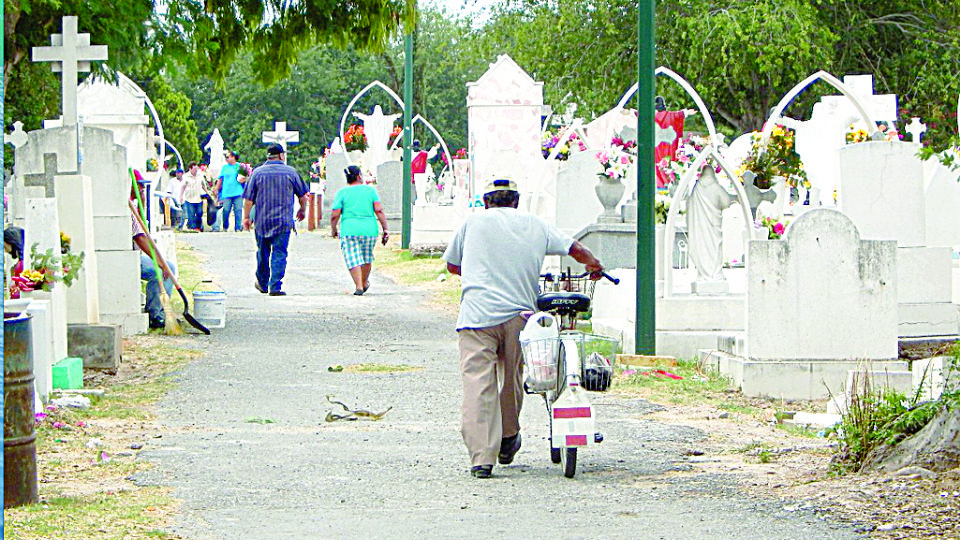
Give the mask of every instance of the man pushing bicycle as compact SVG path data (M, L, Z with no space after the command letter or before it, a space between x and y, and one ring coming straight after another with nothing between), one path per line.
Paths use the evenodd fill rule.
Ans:
M520 196L515 181L498 176L487 184L483 196L485 211L471 214L456 232L443 257L450 272L461 276L462 292L457 326L461 376L463 384L462 420L461 433L471 459L471 474L477 478L490 478L495 457L500 464L511 464L521 445L519 418L524 396L522 381L522 354L518 336L525 323L523 313L536 311L540 273L546 255L568 255L583 264L593 279L599 279L603 266L587 247L534 215L517 210Z

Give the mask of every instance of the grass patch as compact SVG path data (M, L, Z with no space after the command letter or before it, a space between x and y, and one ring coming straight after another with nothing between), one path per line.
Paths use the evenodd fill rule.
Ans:
M169 496L160 488L141 488L136 499L131 498L121 491L78 496L62 496L52 497L39 504L4 510L6 539L29 540L53 538L62 539L87 539L94 538L106 540L151 539L173 540L179 537L157 529L156 525L169 509Z
M59 539L174 540L181 537L164 531L170 515L178 509L178 503L165 487L137 487L128 478L135 473L152 468L153 464L136 459L139 449L149 447L158 428L152 424L155 402L174 385L171 374L203 353L179 345L189 343L189 338L172 338L155 333L124 339L122 363L115 376L97 372L85 373L84 387L104 389L103 396L88 395L91 405L86 409L55 408L49 405L37 419L36 438L39 503L4 510L4 538L22 540ZM205 277L199 269L200 256L191 249L181 246L178 256L181 284L188 289ZM178 309L182 311L179 295L175 295Z
M661 369L657 368L645 369L618 370L613 382L613 390L623 394L639 395L652 400L674 404L716 403L718 395L732 388L731 380L717 373L701 369L698 362L694 360L679 360L677 366ZM675 380L667 374L683 377Z
M210 275L202 270L201 265L206 259L204 255L196 251L193 246L182 242L177 242L177 280L183 289L185 294L190 301L192 289L205 279L210 279ZM171 296L171 301L175 311L179 314L183 313L183 303L178 292L174 289Z
M414 371L422 368L403 364L396 365L368 363L349 365L344 367L344 372L359 373L394 373Z
M432 293L432 301L445 308L456 309L459 305L461 289L459 276L452 275L446 269L446 263L437 255L414 256L409 250L396 249L381 249L376 252L375 270L381 272L400 284L410 286L417 286L425 289Z

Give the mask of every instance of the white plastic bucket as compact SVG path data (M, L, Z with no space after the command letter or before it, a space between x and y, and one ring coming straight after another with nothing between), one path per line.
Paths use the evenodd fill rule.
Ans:
M193 315L200 323L209 328L225 328L226 302L226 292L222 290L218 291L192 291L194 312Z

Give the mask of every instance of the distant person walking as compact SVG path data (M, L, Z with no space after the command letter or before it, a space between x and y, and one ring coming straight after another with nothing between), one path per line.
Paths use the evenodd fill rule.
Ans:
M188 229L198 232L202 231L202 206L204 192L203 185L203 175L200 171L196 162L189 162L187 169L187 173L183 175L183 181L184 185L182 194Z
M369 277L372 267L374 247L378 236L378 220L382 229L381 241L385 246L389 237L388 225L378 193L373 187L363 183L359 166L351 165L345 170L347 185L336 193L331 209L331 233L334 238L340 237L341 251L355 285L354 295L362 295L369 289Z
M222 210L223 217L222 228L224 232L229 231L229 220L231 213L233 214L235 231L241 231L242 227L241 223L242 205L241 201L244 190L244 185L246 178L241 172L237 154L229 149L225 155L227 163L221 168L214 191L223 205Z
M279 144L272 144L267 149L268 159L253 171L244 188L243 229L248 231L251 226L251 209L256 208L254 228L257 245L257 264L255 288L262 293L268 293L272 296L282 296L286 294L282 289L282 281L285 274L290 231L295 227L293 205L295 197L300 205L295 218L301 222L305 216L308 188L296 170L285 164L285 150Z

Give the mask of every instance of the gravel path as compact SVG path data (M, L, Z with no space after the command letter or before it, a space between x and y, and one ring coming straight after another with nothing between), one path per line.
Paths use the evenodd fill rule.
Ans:
M549 458L546 412L539 396L529 396L522 418L524 444L513 465L495 467L493 480L473 480L459 433L460 389L453 318L424 305L424 295L374 274L368 295L355 298L335 240L315 232L292 237L284 298L262 295L253 289L255 244L250 233L205 233L178 237L209 257L204 266L227 290L227 326L195 339L208 353L178 374L179 386L160 402L164 432L157 449L140 454L159 466L137 478L140 483L169 485L183 501L183 513L173 530L187 539L462 539L466 538L649 539L858 539L851 526L805 510L785 512L784 503L740 494L732 477L691 473L687 452L703 442L700 430L644 418L656 406L642 400L600 394L595 400L598 422L606 442L580 450L577 478L567 480ZM381 422L324 422L327 411L342 412L324 399L329 394L354 408L379 412L392 407ZM421 369L399 373L328 372L328 365L359 363L408 364Z

